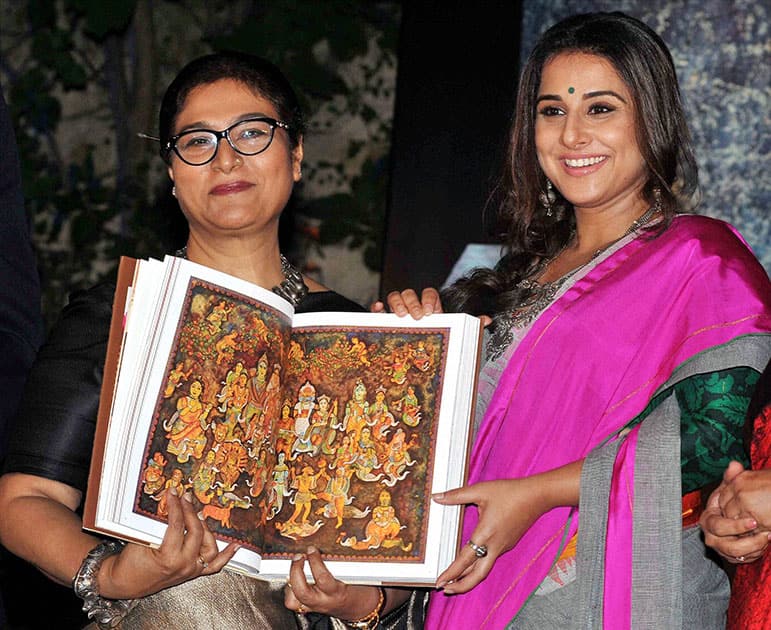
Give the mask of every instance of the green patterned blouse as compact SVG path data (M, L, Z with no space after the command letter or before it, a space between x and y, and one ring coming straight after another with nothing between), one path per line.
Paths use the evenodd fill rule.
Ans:
M743 437L746 411L755 386L760 376L756 370L748 367L735 367L726 370L692 376L661 392L653 398L645 410L626 426L631 427L639 423L674 391L681 413L681 461L683 494L720 480L725 469L731 460L738 460L748 467L749 459L743 443Z

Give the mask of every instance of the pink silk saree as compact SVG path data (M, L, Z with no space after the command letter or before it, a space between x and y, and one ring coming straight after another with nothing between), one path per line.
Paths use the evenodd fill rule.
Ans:
M483 419L471 457L469 482L533 475L583 458L595 447L616 433L645 408L656 390L678 366L700 352L744 335L771 333L771 286L767 275L737 233L724 222L690 215L677 217L664 233L655 238L639 237L608 257L573 285L536 320L509 360ZM470 628L503 628L513 618L547 574L564 544L579 528L578 508L564 507L546 512L526 533L513 549L499 557L487 579L466 595L445 596L441 592L431 593L426 628L438 629L461 623ZM620 450L608 513L608 556L614 560L606 565L605 620L607 627L629 627L631 575L630 556L634 468L634 439ZM463 531L465 541L470 537L478 518L475 506L466 509Z

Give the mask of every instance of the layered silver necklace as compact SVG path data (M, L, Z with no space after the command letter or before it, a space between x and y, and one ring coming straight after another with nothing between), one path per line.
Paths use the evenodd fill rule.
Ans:
M562 254L576 236L574 230L563 247L551 257L543 260L529 276L517 283L516 287L522 292L523 300L511 313L501 315L496 318L495 327L488 340L487 347L488 360L495 360L500 357L513 340L514 334L513 329L522 329L534 321L538 316L554 299L561 287L571 278L614 245L651 221L661 208L657 203L635 220L622 235L595 251L588 261L550 282L537 282L548 266Z
M286 258L283 254L280 254L281 265L281 269L284 279L281 283L271 288L271 290L278 295L289 302L295 307L305 298L309 291L308 287L304 282L302 275ZM184 246L175 252L175 256L180 258L187 259L187 246Z

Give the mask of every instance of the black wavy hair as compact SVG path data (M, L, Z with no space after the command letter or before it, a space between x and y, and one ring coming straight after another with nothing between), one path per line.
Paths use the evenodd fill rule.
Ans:
M668 47L655 32L641 21L619 12L600 12L571 16L552 26L541 36L527 60L521 76L505 166L488 206L496 209L496 230L506 253L495 268L476 270L442 293L447 308L478 314L495 314L512 310L523 297L515 285L534 271L543 260L557 254L568 242L575 226L573 207L557 192L554 216L547 216L538 196L545 188L546 178L539 165L535 144L536 101L544 66L557 55L565 53L585 53L599 56L610 62L631 93L635 114L636 139L649 173L643 192L650 205L654 203L654 188L659 189L665 227L675 214L689 209L698 189L698 172L684 113L674 65Z

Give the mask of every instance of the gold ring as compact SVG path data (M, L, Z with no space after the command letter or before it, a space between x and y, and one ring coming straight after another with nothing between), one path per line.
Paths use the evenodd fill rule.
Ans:
M204 559L202 555L199 555L197 562L199 562L202 566L204 569L208 567L208 562Z
M308 612L308 608L303 604L301 603L298 608L297 611L297 613L303 615L307 613Z
M292 588L291 581L287 580L286 585L291 591Z

